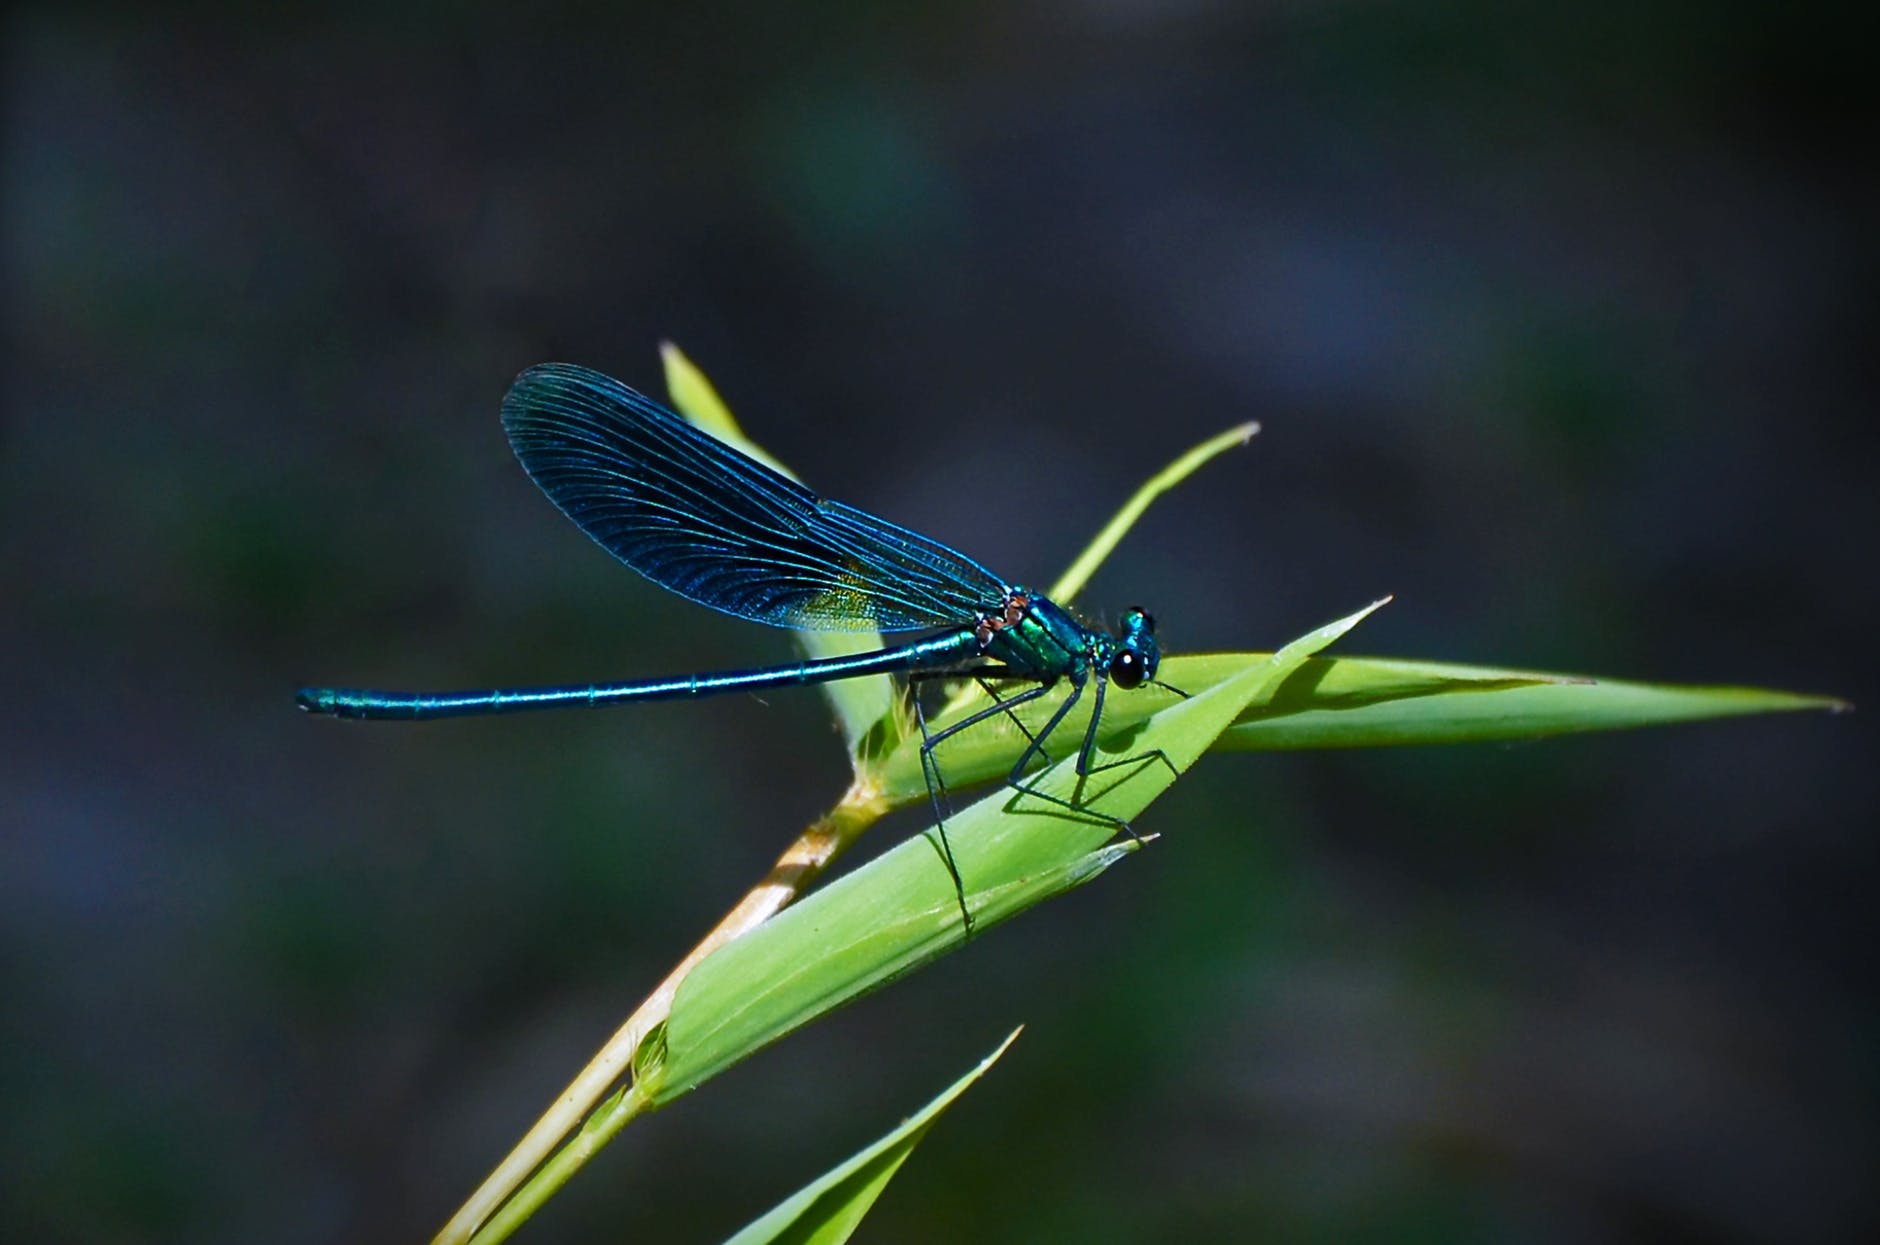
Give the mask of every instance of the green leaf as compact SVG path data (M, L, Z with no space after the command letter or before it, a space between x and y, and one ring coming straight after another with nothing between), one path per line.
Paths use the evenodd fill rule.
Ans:
M770 1245L777 1242L793 1245L838 1245L848 1239L881 1192L942 1112L1002 1056L1021 1031L1016 1029L990 1055L897 1128L796 1193L729 1239L728 1245Z
M1247 444L1261 429L1256 421L1235 426L1189 449L1140 486L1052 586L1047 596L1061 604L1069 603L1155 500L1226 450ZM970 704L982 708L988 703L982 690L969 680L954 687L943 714L956 720L966 712Z
M707 376L672 342L663 342L660 348L669 396L676 410L694 425L785 476L797 480L795 474L747 437ZM886 674L859 677L822 684L820 689L835 711L850 758L858 758L879 724L887 721L898 729L887 733L890 740L899 740L898 715L900 704L893 679ZM794 632L794 641L812 659L872 651L883 646L879 633L871 630L854 632Z
M669 397L675 410L695 426L778 472L796 480L794 473L748 437L706 375L673 342L662 342L660 349Z
M664 1060L638 1088L653 1106L669 1102L767 1043L959 946L966 934L935 831L930 830L890 850L708 957L681 983L666 1026ZM978 932L1096 876L1141 845L1131 838L1111 844L1115 826L1006 788L949 818L946 829ZM1301 664L1375 609L1376 605L1310 634L1192 698L1168 704L1123 735L1109 734L1097 760L1110 767L1080 780L1070 756L1030 778L1039 790L1107 817L1134 819L1250 705L1273 693Z
M1434 744L1538 739L1563 734L1631 728L1751 714L1812 710L1843 711L1851 707L1836 698L1746 687L1660 684L1428 662L1340 656L1309 661L1265 704L1248 709L1216 743L1217 749L1260 750ZM1172 663L1172 678L1229 677L1248 657L1196 657Z
M1234 427L1192 448L1145 482L1112 518L1052 587L1047 596L1061 604L1068 604L1156 498L1173 488L1213 458L1228 449L1247 444L1260 430L1258 422L1248 422Z
M1847 703L1833 698L1751 688L1653 684L1457 664L1359 657L1323 657L1304 662L1271 698L1247 709L1213 747L1229 751L1383 746L1533 739L1569 733L1630 728L1736 715L1803 710L1844 710ZM955 790L1003 777L1026 742L1018 726L1003 715L962 732L937 749L946 781ZM1268 659L1263 653L1165 657L1158 678L1190 692L1207 690ZM905 741L880 762L876 780L891 806L926 799L916 739ZM1101 739L1127 734L1167 704L1168 692L1147 685L1132 692L1111 691L1106 701ZM1063 699L1062 691L1022 706L1017 715L1028 731L1040 728ZM930 721L934 734L985 702L968 699ZM1086 718L1080 709L1060 729L1079 739Z

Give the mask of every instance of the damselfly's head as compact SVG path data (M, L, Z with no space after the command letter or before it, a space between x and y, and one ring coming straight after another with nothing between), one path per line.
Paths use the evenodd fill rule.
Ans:
M1152 616L1139 607L1133 607L1122 615L1117 627L1115 651L1111 657L1108 669L1109 678L1120 688L1132 689L1154 680L1159 664L1159 646L1154 633L1155 624Z

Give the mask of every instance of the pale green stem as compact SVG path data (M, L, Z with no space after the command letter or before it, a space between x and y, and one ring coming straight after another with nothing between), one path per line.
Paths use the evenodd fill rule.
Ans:
M766 875L669 974L595 1055L432 1240L434 1245L461 1245L481 1237L478 1228L525 1187L533 1188L540 1167L561 1141L583 1123L608 1092L629 1073L635 1053L652 1029L666 1019L680 983L711 952L763 923L801 895L824 870L888 809L885 801L872 785L860 779L830 813L803 832ZM576 1168L587 1158L585 1154L571 1160Z
M589 1159L601 1149L630 1121L646 1110L649 1102L630 1086L599 1109L569 1142L553 1155L534 1175L472 1238L472 1245L496 1245L505 1240L568 1181Z

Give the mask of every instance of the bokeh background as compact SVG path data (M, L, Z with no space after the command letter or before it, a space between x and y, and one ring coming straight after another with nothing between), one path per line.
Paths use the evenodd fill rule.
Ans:
M575 359L658 391L657 342L676 339L711 373L752 434L824 490L956 543L1015 579L1047 582L1145 473L1228 423L1259 417L1268 430L1156 508L1089 590L1093 610L1150 603L1173 650L1265 648L1392 591L1349 650L1673 680L1743 682L1873 699L1876 246L1870 47L1839 6L1726 3L1055 3L1018 5L326 5L257 18L244 6L14 6L5 18L6 415L0 453L5 748L0 750L0 1201L15 1239L93 1242L423 1240L669 964L844 785L843 755L816 694L412 728L345 726L292 712L297 681L439 687L623 677L787 658L788 636L695 609L618 569L547 505L509 458L495 416L508 379L532 361ZM1877 1226L1873 736L1860 716L1793 716L1515 746L1214 758L1150 813L1155 850L638 1124L524 1232L528 1241L715 1240L893 1123L1025 1021L1026 1036L937 1128L864 1228L872 1241L1464 1240L1719 1242L1860 1239Z

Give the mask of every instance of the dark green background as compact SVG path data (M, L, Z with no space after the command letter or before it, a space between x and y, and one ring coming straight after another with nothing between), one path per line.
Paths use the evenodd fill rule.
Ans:
M1171 649L1263 648L1395 591L1350 650L1691 681L1738 681L1872 698L1875 252L1870 44L1829 6L1062 3L1033 5L560 7L369 4L256 20L246 7L15 8L5 20L6 415L0 457L4 749L0 749L0 1203L12 1238L96 1242L414 1241L434 1228L668 965L844 785L844 759L815 694L414 728L341 726L292 712L297 680L439 687L635 676L787 658L786 635L711 615L637 581L581 539L512 464L495 417L507 380L540 359L574 359L658 390L657 341L673 337L710 371L753 435L820 488L955 543L1016 580L1047 583L1144 473L1226 424L1259 417L1268 431L1159 506L1091 587L1090 609L1150 604ZM1164 839L1098 883L765 1054L628 1134L525 1231L524 1241L711 1240L913 1110L1023 1020L1027 1035L934 1133L878 1207L867 1240L1852 1240L1877 1226L1872 734L1861 719L1813 714L1525 746L1213 759L1144 819Z

